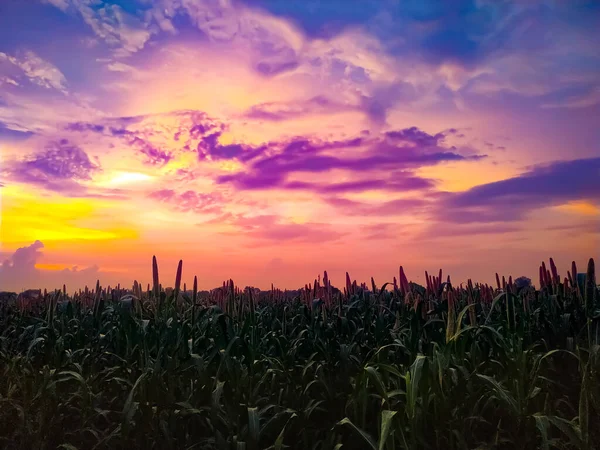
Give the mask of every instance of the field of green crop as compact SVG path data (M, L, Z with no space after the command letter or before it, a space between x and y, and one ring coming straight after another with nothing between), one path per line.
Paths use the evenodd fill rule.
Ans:
M193 290L181 290L181 262L173 290L162 290L157 263L153 261L153 287L103 288L100 284L71 296L64 291L46 293L38 298L4 300L0 306L0 448L11 449L364 449L591 449L600 447L600 298L592 259L584 273L578 274L575 265L562 280L551 260L549 268L542 264L538 289L498 277L495 287L468 282L466 286L455 286L441 273L427 277L427 287L409 282L401 267L398 279L384 285L352 283L348 276L342 292L332 287L326 275L293 296L274 290L260 297L254 289L237 289L232 281L200 299L195 279Z

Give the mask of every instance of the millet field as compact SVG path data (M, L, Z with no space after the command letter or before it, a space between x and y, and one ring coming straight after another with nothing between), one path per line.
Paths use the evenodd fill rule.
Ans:
M334 289L326 274L297 292L242 290L229 279L222 287L206 293L198 293L196 277L191 290L182 285L182 265L180 261L173 289L162 288L157 262L153 260L153 285L109 288L100 285L67 296L66 288L33 296L15 295L0 302L0 449L233 449L374 449L600 449L600 298L593 259L580 274L574 262L568 274L559 274L552 260L540 266L538 287L496 275L495 287L471 282L457 286L445 274L426 275L426 287L410 282L402 267L390 284L358 283L347 275L344 289Z

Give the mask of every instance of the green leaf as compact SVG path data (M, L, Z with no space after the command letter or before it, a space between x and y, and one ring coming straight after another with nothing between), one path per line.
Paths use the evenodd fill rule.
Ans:
M387 401L388 399L386 390L382 380L381 379L380 375L376 369L372 366L368 366L365 370L369 378L373 383L379 395Z
M535 420L537 429L540 433L542 441L542 448L545 450L549 450L548 434L549 422L546 416L533 415Z
M254 407L247 407L248 414L249 434L254 444L257 444L259 440L260 430L260 418L258 412L258 408Z
M146 378L147 374L148 373L144 372L138 378L131 389L125 403L122 411L124 419L125 424L129 423L133 417L134 414L137 409L137 403L134 403L133 400L136 391L141 382Z
M407 375L407 406L410 420L414 420L416 416L419 384L422 377L423 369L426 359L425 355L418 355L417 357L411 366L408 374Z
M466 306L462 309L458 316L456 333L458 334L461 330L464 317L469 310L476 307L475 303ZM470 324L470 328L471 327L475 326L472 324Z
M350 419L346 417L337 423L338 426L348 425L350 427L363 438L363 439L369 446L373 450L377 450L377 446L375 442L371 436L366 432L355 425Z
M286 428L292 419L295 419L297 416L294 412L288 419L286 423L279 434L273 446L273 450L282 450L283 448L283 442Z
M222 381L223 382L218 382L217 385L212 394L212 403L213 407L220 409L220 400L223 390L224 386L226 382Z
M381 424L379 440L378 450L383 450L385 447L391 428L392 420L397 413L397 411L383 410L381 413Z
M496 398L505 404L516 416L520 413L517 402L511 395L498 381L491 377L484 375L480 374L476 374L476 376L485 382L490 387Z

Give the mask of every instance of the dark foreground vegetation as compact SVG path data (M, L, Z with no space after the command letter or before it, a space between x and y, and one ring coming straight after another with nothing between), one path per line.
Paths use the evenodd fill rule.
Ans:
M600 300L592 262L585 273L578 274L575 265L562 280L551 261L549 270L541 266L539 288L497 278L497 287L475 284L454 287L444 275L428 276L426 288L409 282L401 269L399 279L388 285L358 285L348 279L342 293L333 288L326 276L292 297L275 290L260 298L254 289L238 290L232 281L201 299L196 289L181 291L181 262L174 290L162 290L154 260L154 286L144 289L136 282L131 290L96 287L68 297L66 290L47 293L38 299L5 299L0 306L0 448L11 449L344 449L587 449L600 448Z

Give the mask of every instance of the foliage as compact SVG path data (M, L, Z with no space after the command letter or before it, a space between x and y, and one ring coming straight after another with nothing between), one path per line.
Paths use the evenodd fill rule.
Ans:
M581 284L574 265L567 280L540 267L541 289L517 289L510 278L494 288L469 281L466 287L453 287L449 277L426 275L427 287L409 283L401 267L399 281L378 287L372 279L370 289L347 278L343 293L332 288L326 273L292 299L275 290L261 300L254 289L239 290L231 279L205 299L199 297L195 278L193 291L181 290L182 264L178 268L175 288L166 290L160 285L157 260L153 259L153 286L144 290L136 281L131 289L95 287L68 297L66 290L40 295L38 300L11 299L0 304L0 447L8 449L350 449L499 449L600 448L600 312L593 260Z

